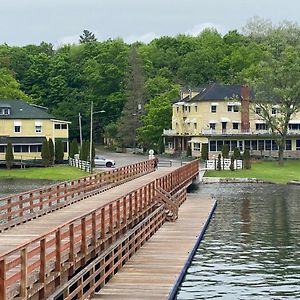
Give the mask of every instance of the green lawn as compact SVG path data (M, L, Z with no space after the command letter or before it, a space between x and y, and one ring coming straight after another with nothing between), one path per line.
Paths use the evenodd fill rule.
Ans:
M23 169L13 169L9 170L5 169L0 169L0 178L6 178L39 179L43 179L63 181L66 180L74 179L88 175L89 174L77 168L69 166L63 165L57 165L57 166L45 168L41 167L35 167Z
M217 177L240 178L255 178L275 183L286 183L292 180L300 180L300 161L296 160L284 161L284 166L280 167L277 162L263 162L259 161L253 162L251 170L221 171L206 171L205 176L210 177Z

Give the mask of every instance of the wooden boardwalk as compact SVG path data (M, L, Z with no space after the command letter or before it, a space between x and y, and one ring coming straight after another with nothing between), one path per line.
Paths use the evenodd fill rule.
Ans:
M190 252L195 244L198 236L206 222L215 205L215 201L209 197L201 199L196 195L189 195L187 199L182 205L179 210L179 216L176 222L169 222L164 224L151 238L98 293L94 295L92 299L125 299L135 300L146 299L166 299L186 261Z
M13 250L20 245L25 243L48 232L62 224L68 221L79 217L105 204L145 185L159 177L166 175L176 168L164 168L125 183L112 189L105 191L100 194L84 199L78 202L47 214L23 224L22 224L0 233L0 256L6 252Z

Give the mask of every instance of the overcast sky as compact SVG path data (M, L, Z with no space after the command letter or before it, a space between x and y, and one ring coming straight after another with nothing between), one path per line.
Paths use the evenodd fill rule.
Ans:
M0 44L5 42L12 45L38 44L42 41L50 42L57 46L67 43L78 42L79 36L85 28L93 32L99 40L120 37L129 43L137 40L148 42L154 38L164 35L169 35L173 36L182 33L197 35L203 28L214 26L223 34L232 29L240 30L250 17L257 16L271 20L276 23L285 20L298 22L300 18L300 0L181 0L0 0Z

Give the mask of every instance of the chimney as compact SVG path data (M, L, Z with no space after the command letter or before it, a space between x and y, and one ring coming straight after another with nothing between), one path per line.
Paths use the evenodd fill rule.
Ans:
M241 86L241 99L242 97L241 104L241 128L242 132L248 132L250 128L249 115L249 101L250 91L248 86L244 85L245 86Z

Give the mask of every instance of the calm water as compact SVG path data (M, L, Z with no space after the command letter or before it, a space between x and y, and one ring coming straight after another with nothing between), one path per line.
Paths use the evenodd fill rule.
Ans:
M204 240L202 241L179 291L177 297L180 299L300 299L300 186L293 186L253 184L215 184L201 186L197 193L202 194L213 194L218 201L218 207L206 233Z
M24 191L28 191L34 189L47 185L53 184L54 182L55 181L45 180L36 180L16 179L1 179L0 182L0 198L12 194L19 193Z

